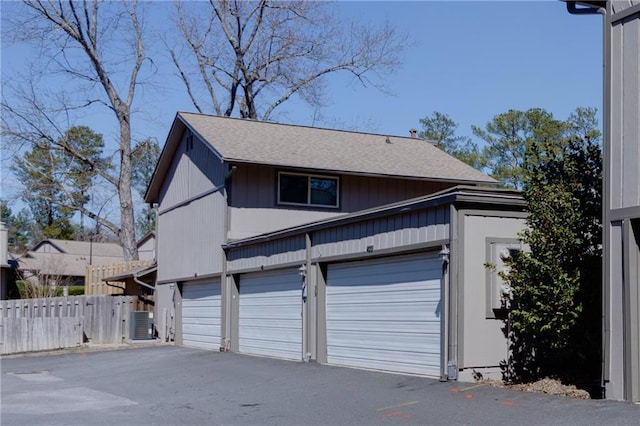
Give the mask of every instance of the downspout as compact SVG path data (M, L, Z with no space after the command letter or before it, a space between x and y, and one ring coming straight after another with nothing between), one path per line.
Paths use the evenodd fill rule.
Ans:
M224 320L223 338L222 342L221 351L227 351L231 345L231 336L232 308L233 304L231 299L233 293L231 287L234 283L228 276L227 253L223 248L222 256L221 290L223 294ZM228 234L230 226L229 184L230 179L232 175L238 167L234 165L229 167L224 179L224 193L225 207L224 230L224 244L228 244Z
M105 283L107 286L111 286L112 287L121 289L124 293L125 288L122 287L118 285L113 284L108 281L105 281Z
M441 260L442 272L441 297L441 356L440 381L444 382L450 380L455 380L454 373L449 371L451 364L449 361L449 344L448 331L450 326L449 317L450 313L449 304L450 297L449 286L450 286L449 273L450 251L447 245L443 245L441 250L438 254Z
M135 274L134 273L133 278L134 282L141 286L148 288L155 292L155 287L143 282L144 281L139 280L139 276Z

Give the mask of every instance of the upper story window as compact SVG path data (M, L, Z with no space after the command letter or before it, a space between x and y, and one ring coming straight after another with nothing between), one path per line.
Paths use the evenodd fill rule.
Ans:
M278 175L278 204L285 204L330 207L338 207L338 191L339 179L336 177L280 172Z

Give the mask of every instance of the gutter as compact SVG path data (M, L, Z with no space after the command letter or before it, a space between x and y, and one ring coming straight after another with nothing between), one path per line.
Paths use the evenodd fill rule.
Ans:
M578 8L577 5L578 1L566 1L566 7L569 14L576 15L593 15L598 14L605 15L607 11L602 7L589 6Z

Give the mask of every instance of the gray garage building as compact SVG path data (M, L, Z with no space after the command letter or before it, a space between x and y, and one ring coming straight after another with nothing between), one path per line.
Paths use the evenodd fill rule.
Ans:
M487 268L486 264L499 264L505 249L521 249L516 235L524 226L523 200L516 191L468 187L456 187L435 194L336 218L232 242L225 245L226 269L223 275L223 321L221 345L233 351L296 360L314 360L328 364L416 374L447 379L470 379L474 369L487 375L499 375L499 362L506 359L507 344L501 330L503 323L496 315L500 307L500 281L495 270Z
M500 265L509 249L520 249L517 234L524 226L524 203L517 191L494 189L496 181L443 152L431 143L415 138L415 131L404 137L277 124L178 112L145 198L158 206L157 243L156 327L160 338L188 346L305 361L410 373L446 379L469 376L473 368L497 374L499 362L506 358L507 342L501 331L503 321L494 315L500 311L500 282L496 273L486 268L485 263Z

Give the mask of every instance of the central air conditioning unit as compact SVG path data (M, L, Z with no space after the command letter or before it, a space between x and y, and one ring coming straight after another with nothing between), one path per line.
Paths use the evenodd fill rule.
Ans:
M148 340L153 338L153 312L145 311L132 311L130 314L130 340Z

